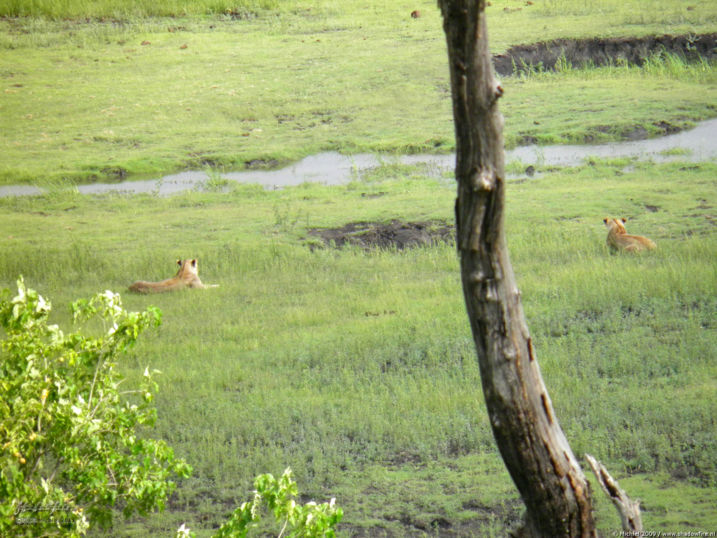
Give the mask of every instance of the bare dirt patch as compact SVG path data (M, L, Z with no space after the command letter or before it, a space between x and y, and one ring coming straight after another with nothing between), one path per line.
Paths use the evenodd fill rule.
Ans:
M399 220L393 220L389 222L358 222L350 223L338 228L316 228L308 230L308 234L321 239L325 245L340 248L346 245L354 245L367 249L403 249L424 246L430 246L440 243L451 243L454 239L454 227L443 221L406 222Z
M652 55L663 52L677 55L689 61L696 60L700 57L711 60L717 55L716 48L717 33L699 35L659 36L649 36L638 38L594 38L575 40L563 39L511 47L505 54L495 55L493 59L496 72L503 76L511 75L517 72L540 68L544 70L555 70L557 64L564 59L574 67L582 67L588 65L600 66L625 62L632 65L641 65Z

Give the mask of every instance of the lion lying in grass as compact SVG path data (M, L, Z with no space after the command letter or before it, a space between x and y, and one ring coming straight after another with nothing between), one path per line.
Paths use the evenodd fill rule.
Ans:
M176 260L179 267L177 274L173 277L159 282L138 281L132 284L128 289L133 292L146 294L150 293L159 293L178 290L186 288L201 288L218 287L218 285L204 285L201 281L198 275L198 259L186 260Z
M646 250L652 250L656 248L656 244L648 238L634 235L628 235L624 226L626 219L605 218L604 223L608 229L607 244L613 251L636 252Z

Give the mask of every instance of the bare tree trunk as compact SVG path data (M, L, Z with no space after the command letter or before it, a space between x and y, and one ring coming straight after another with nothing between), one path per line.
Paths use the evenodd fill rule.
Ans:
M503 120L496 103L503 91L493 74L486 32L484 0L439 0L447 40L451 78L457 151L456 174L458 193L456 204L457 247L459 251L464 294L480 365L483 390L492 427L500 452L527 508L526 521L520 535L552 538L565 536L580 537L596 536L589 485L557 421L535 357L506 246L503 228L504 200L504 148L502 132Z

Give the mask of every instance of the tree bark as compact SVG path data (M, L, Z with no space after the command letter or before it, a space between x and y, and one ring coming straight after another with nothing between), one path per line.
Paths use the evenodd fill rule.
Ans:
M465 301L479 360L484 395L492 428L501 454L527 508L526 518L520 536L552 537L579 537L596 536L589 485L559 425L541 375L529 334L506 245L503 226L505 177L504 168L503 120L496 103L504 91L494 77L486 32L484 0L439 0L448 47L456 141L456 171L457 187L456 216L457 240Z

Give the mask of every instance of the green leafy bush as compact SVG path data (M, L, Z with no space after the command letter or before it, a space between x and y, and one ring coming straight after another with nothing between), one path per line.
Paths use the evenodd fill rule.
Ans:
M214 538L244 538L250 530L258 525L264 508L273 513L276 520L283 525L279 535L283 537L288 528L288 537L304 538L335 537L335 527L343 517L343 510L335 505L334 499L327 503L318 504L312 501L302 505L294 501L299 492L296 483L291 477L291 471L288 467L278 480L271 474L258 475L254 483L255 489L253 501L243 503L220 529ZM176 537L192 536L188 530L180 528Z
M0 500L0 536L69 534L74 536L84 534L92 524L106 525L111 524L113 509L121 509L125 516L163 508L165 501L176 485L168 479L173 475L186 477L192 470L183 460L174 457L173 450L162 441L137 436L137 428L154 424L156 411L152 403L157 386L147 368L140 386L134 390L120 389L123 379L116 367L119 356L133 344L144 330L161 322L161 312L153 307L144 312L127 312L122 308L120 296L108 290L92 298L72 303L75 324L86 323L93 319L100 319L104 328L100 336L88 336L79 332L65 333L56 325L47 324L52 305L35 291L27 288L22 278L17 282L18 292L14 298L7 289L0 296L0 323L5 333L0 346Z

